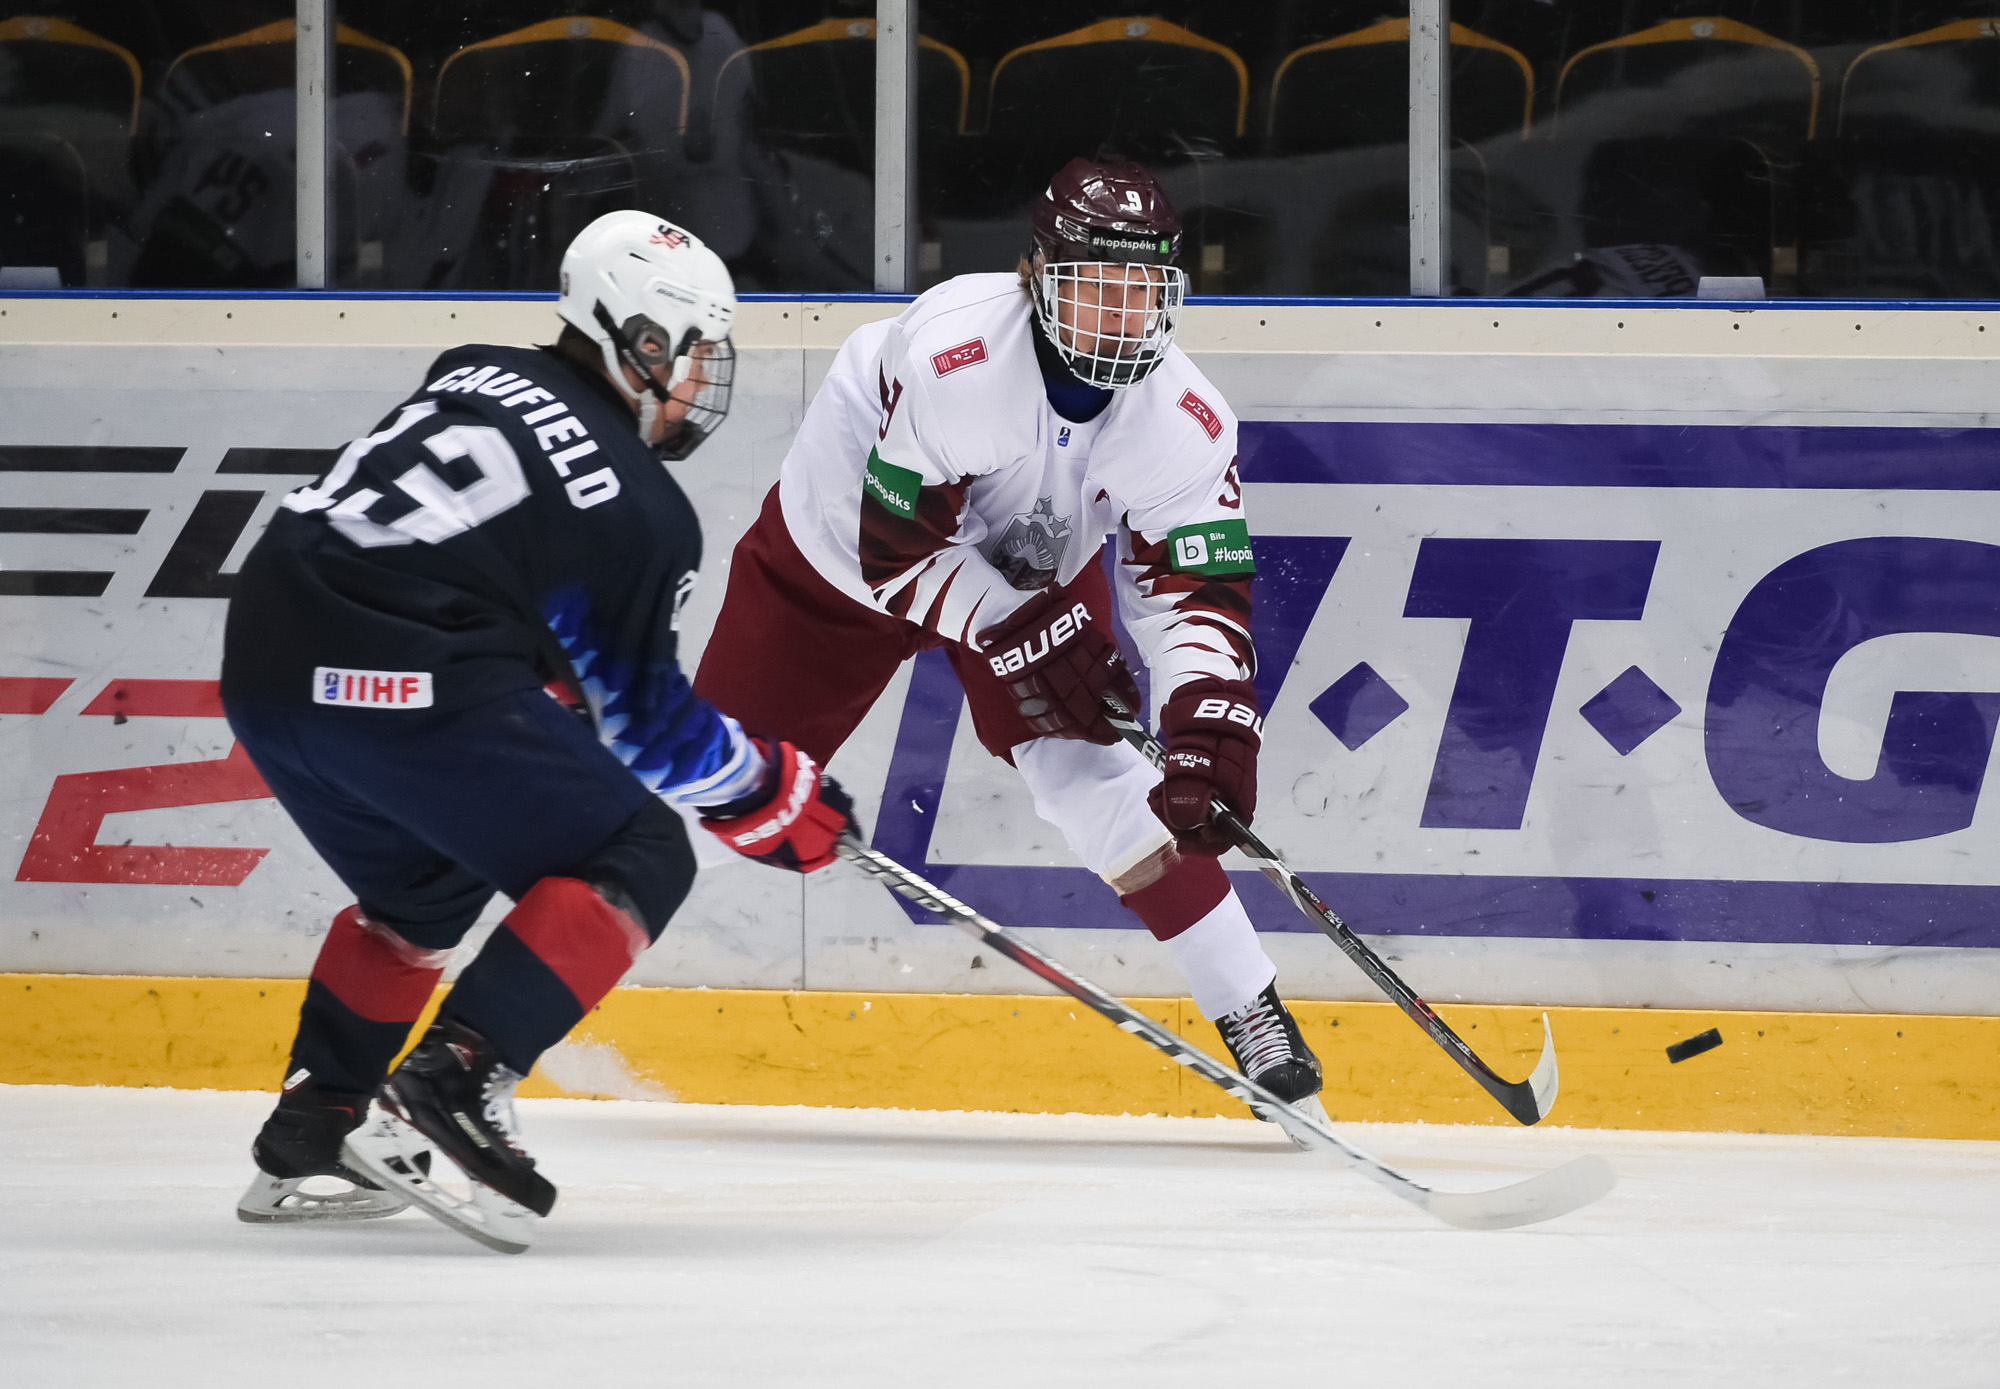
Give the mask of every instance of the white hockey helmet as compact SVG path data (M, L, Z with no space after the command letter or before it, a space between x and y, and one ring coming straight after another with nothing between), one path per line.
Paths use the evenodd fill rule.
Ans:
M720 258L692 233L648 213L626 209L601 216L580 232L567 249L560 270L559 316L600 346L608 377L638 408L640 436L650 438L660 410L672 399L686 405L685 422L658 446L662 459L684 459L722 424L729 408L735 358L729 332L737 309L732 278ZM634 367L648 389L642 394L631 389L620 365ZM692 378L698 379L693 392L681 388Z

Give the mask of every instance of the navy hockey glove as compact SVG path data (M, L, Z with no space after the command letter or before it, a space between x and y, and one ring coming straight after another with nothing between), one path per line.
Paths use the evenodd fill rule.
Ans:
M1162 709L1161 731L1167 747L1161 784L1148 797L1153 810L1179 840L1182 850L1216 856L1235 846L1234 838L1211 821L1211 800L1220 800L1247 826L1253 818L1256 804L1257 755L1261 744L1262 720L1258 713L1256 691L1248 681L1223 681L1210 678L1194 681L1176 691Z
M833 778L822 773L809 756L789 743L752 739L766 761L766 774L760 789L728 805L703 809L702 824L732 849L758 862L800 873L810 873L835 861L834 845L844 831L861 832L852 812L852 800Z
M1039 735L1113 746L1121 737L1109 722L1101 698L1108 691L1119 695L1130 710L1141 707L1137 688L1113 639L1093 622L1084 603L1046 589L1001 623L978 634L978 649L1011 695L1026 726Z

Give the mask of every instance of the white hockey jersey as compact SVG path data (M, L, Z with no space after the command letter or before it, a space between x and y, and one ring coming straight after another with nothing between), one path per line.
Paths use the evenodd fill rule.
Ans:
M1068 583L1098 558L1104 536L1117 536L1118 610L1150 669L1155 706L1193 678L1249 679L1256 660L1249 631L1249 586L1254 567L1235 463L1237 422L1217 391L1177 346L1143 382L1115 394L1103 412L1085 424L1066 420L1050 406L1034 346L1031 301L1012 273L959 276L925 293L897 319L860 328L844 343L783 464L779 498L789 531L818 573L859 602L915 622L951 641L971 642L1051 583Z

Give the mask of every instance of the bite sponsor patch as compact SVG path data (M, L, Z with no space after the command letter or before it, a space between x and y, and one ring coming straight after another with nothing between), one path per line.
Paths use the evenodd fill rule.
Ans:
M1246 521L1222 520L1179 527L1169 533L1170 566L1177 572L1198 574L1209 577L1229 576L1255 573L1255 565Z
M871 449L863 480L864 493L875 498L882 506L903 519L913 519L922 482L921 475L916 471L889 463L880 456L879 450Z
M432 673L319 667L314 672L313 702L317 704L413 709L432 707L433 700Z
M1211 441L1219 440L1223 427L1222 421L1212 408L1200 397L1191 390L1185 390L1177 406L1196 420Z
M934 354L930 359L935 375L942 377L962 368L984 362L988 358L983 338L978 338Z

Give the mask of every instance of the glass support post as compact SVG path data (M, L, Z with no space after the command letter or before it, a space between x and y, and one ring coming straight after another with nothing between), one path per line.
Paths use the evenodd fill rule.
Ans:
M296 0L295 60L296 64L296 279L299 288L324 289L333 283L331 262L332 94L335 0Z
M1449 46L1450 0L1412 0L1410 8L1409 57L1409 154L1410 294L1421 297L1439 297L1449 293L1450 215L1450 155Z
M878 0L876 28L874 184L874 286L877 292L906 293L915 288L914 259L917 226L916 151L916 118L917 0Z

